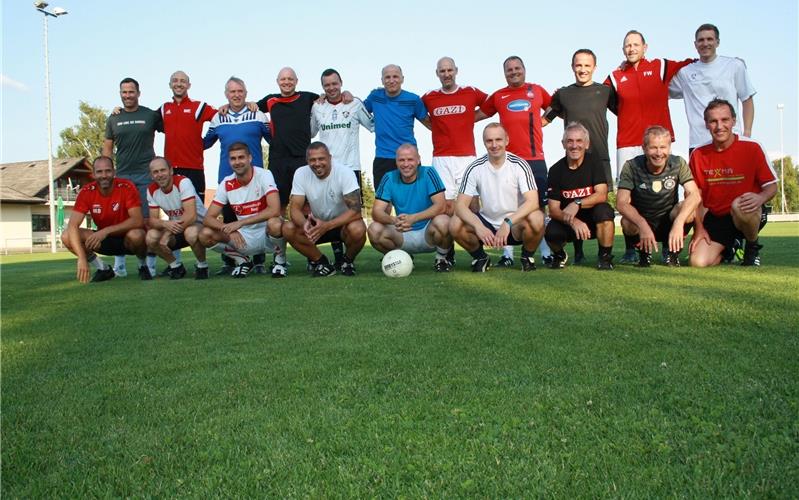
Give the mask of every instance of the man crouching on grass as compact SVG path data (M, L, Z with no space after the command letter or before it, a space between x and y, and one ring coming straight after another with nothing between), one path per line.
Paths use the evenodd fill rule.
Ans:
M286 256L279 250L283 242L279 195L272 173L261 168L254 168L252 164L252 156L247 145L237 141L231 145L228 151L228 159L234 173L224 178L219 185L214 199L208 210L203 222L205 226L200 233L200 241L205 247L220 251L233 258L237 265L231 274L234 278L245 278L253 268L251 256L263 253L273 247L275 251L275 262L272 269L272 278L281 278L286 276ZM236 216L236 221L226 223L218 219L223 207L229 203Z
M95 180L81 188L70 217L67 229L61 236L63 244L77 257L77 278L82 284L90 281L90 264L97 269L91 282L99 282L112 279L115 275L113 269L97 255L136 255L139 261L139 275L142 280L153 279L145 263L146 250L144 226L139 195L136 185L127 179L115 179L115 170L112 159L107 156L101 156L94 160L92 169ZM88 213L97 227L96 231L80 227Z
M175 175L172 167L165 158L156 157L149 164L150 173L154 182L149 185L147 195L150 216L147 220L148 231L146 237L148 250L158 255L168 263L167 275L173 280L184 278L186 272L185 267L173 255L172 251L190 246L197 260L196 279L208 279L208 266L206 260L206 249L199 241L198 237L206 210L190 179L181 175ZM158 216L160 209L167 215L168 220L161 220Z

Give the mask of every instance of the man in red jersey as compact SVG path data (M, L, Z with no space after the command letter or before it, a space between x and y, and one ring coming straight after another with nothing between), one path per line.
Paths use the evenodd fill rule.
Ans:
M547 177L547 167L544 156L543 145L542 118L543 111L551 105L551 95L540 85L526 82L526 70L522 59L517 56L510 56L502 63L507 85L490 95L482 105L475 119L480 120L499 113L500 122L509 135L508 151L527 161L532 170L538 190L539 206L546 207ZM513 266L512 247L505 247L499 266ZM544 262L549 263L550 252L546 242L542 240L540 247Z
M465 170L476 158L474 131L475 113L488 96L481 90L471 86L461 87L455 82L459 70L451 57L443 57L437 62L436 74L442 84L440 89L430 91L422 96L422 100L429 114L431 125L433 148L432 164L444 183L448 215L452 215L454 201Z
M613 178L618 180L618 173L627 161L644 154L642 147L642 139L647 128L656 125L662 126L670 131L673 143L674 135L668 104L669 94L669 83L681 68L691 63L693 59L686 59L680 62L664 59L645 59L648 46L642 33L631 29L624 37L622 49L625 57L625 62L608 76L604 83L614 90L617 109L617 161ZM625 253L618 262L624 264L637 263L637 256L632 241L626 237L625 246Z
M62 235L62 242L70 251L78 257L77 268L77 279L83 283L89 282L89 263L97 269L91 281L98 282L109 280L115 276L114 270L96 254L111 255L120 255L133 254L139 258L139 275L142 280L150 280L152 277L144 261L146 253L145 234L138 189L134 183L126 179L115 179L115 170L112 159L107 156L100 156L93 162L93 175L96 180L84 186L79 193L69 220L68 227ZM97 227L95 231L80 227L88 213Z
M712 142L694 150L690 158L690 165L693 176L702 194L702 202L697 210L695 232L690 246L692 267L705 267L719 264L725 248L731 246L736 238L746 240L742 266L760 266L759 250L763 247L759 244L758 235L766 221L763 206L776 195L777 179L762 147L756 142L733 133L736 117L734 106L726 100L714 99L707 106L704 113L706 126L712 137Z

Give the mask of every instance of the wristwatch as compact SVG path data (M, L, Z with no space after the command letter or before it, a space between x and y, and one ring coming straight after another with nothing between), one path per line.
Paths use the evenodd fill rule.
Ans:
M508 217L507 217L503 219L503 223L504 221L508 226L511 230L513 225L511 219Z
M579 207L581 207L582 203L582 199L580 198L576 198L573 200L575 204Z

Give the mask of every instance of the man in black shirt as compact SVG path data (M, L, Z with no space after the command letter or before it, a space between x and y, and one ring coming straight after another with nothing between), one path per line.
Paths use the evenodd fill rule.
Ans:
M565 243L577 240L597 239L599 243L598 261L597 268L601 270L613 270L612 249L614 234L614 211L607 202L608 184L600 162L595 157L585 154L590 145L589 133L585 126L576 122L571 122L566 127L562 142L567 155L550 168L548 183L548 202L549 214L552 219L546 229L545 238L553 253L552 269L563 269L568 259L563 247Z

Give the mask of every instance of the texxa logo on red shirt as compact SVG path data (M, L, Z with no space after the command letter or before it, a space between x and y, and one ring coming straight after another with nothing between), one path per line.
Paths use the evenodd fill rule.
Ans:
M586 187L567 190L562 190L562 197L566 199L581 198L589 196L593 194L594 192L593 186Z

